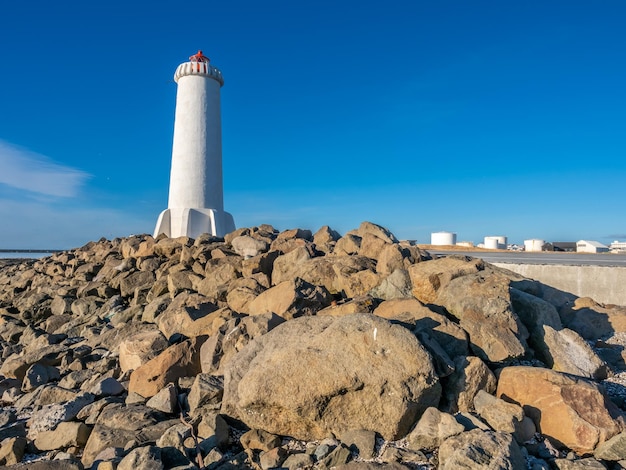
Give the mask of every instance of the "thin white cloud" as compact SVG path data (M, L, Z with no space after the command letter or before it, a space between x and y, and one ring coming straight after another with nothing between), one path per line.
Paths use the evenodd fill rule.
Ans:
M29 191L50 196L63 197L69 198L77 195L81 187L90 175L80 170L62 165L54 162L45 156L11 144L0 139L0 183L17 189Z

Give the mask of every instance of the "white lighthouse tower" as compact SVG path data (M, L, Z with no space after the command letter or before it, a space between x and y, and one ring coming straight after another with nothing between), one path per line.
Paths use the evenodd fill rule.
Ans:
M188 61L179 65L173 78L178 84L177 92L171 168L168 207L159 216L154 233L155 237L162 233L170 237L188 236L194 239L205 232L220 237L236 229L232 215L224 211L223 202L221 128L220 103L220 88L224 84L221 71L210 63L208 58L199 51Z

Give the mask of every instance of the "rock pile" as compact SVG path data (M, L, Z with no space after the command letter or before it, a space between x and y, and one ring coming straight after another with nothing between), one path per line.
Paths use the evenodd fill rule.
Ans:
M342 236L325 226L316 233L299 229L278 232L270 225L236 230L223 239L207 236L171 239L145 235L95 242L39 260L4 265L0 270L0 464L13 468L104 469L360 468L525 469L626 468L625 388L618 379L625 370L626 309L577 298L473 258L454 256L437 259L373 223L366 223Z

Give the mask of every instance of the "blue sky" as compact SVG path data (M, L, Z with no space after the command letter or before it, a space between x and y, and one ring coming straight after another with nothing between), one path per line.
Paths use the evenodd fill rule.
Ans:
M456 231L459 240L481 241L485 235L507 235L512 243L539 237L550 241L592 239L606 243L626 237L623 205L626 200L626 3L622 1L369 1L219 1L25 0L4 4L0 18L0 248L70 248L98 239L153 231L159 211L166 209L176 89L172 76L178 64L200 48L223 73L222 112L225 209L233 214L238 227L271 223L278 229L331 227L343 234L367 220L389 227L399 238L429 242L431 231Z

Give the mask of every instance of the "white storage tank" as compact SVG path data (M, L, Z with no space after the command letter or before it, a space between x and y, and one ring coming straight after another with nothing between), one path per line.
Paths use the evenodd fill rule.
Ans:
M483 247L486 249L498 249L499 247L499 243L497 238L495 237L485 237L484 240Z
M545 241L540 239L530 239L528 240L524 240L524 245L525 251L532 252L538 252L543 250L543 246L545 245Z
M507 236L485 236L484 239L484 248L493 249L507 249Z
M435 232L431 233L431 245L436 245L440 246L445 245L456 245L456 233L441 231L443 232Z

